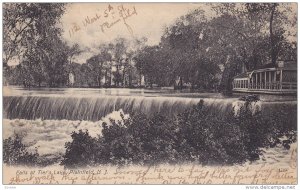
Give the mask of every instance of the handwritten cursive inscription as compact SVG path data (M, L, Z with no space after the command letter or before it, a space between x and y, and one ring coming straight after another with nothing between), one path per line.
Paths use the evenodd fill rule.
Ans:
M109 29L110 28L121 21L121 19L116 20L115 21L108 23L110 22L105 22L99 26L101 26L101 30L104 34L105 30L105 29Z
M99 24L101 32L105 33L108 30L119 23L123 23L126 27L127 31L132 35L133 35L133 28L128 24L127 20L131 17L138 14L135 6L127 6L123 5L113 6L109 4L105 10L101 12L101 11L96 13L92 16L87 16L81 21L82 25L81 25L77 23L72 23L72 25L69 30L69 36L71 37L73 36L84 28L88 27L95 24Z
M127 29L131 35L133 35L133 31L131 27L127 24L126 20L134 15L137 15L137 12L135 6L133 6L132 10L124 7L123 5L122 5L118 7L119 11L119 14L120 16L123 20L123 22L127 28Z
M238 166L226 167L204 167L200 165L184 165L180 166L176 165L161 165L159 166L152 166L144 167L140 166L132 167L134 166L126 167L104 166L87 169L66 170L62 168L34 169L27 168L23 169L10 167L5 166L4 171L9 171L4 176L4 184L8 184L12 185L19 184L250 184L254 185L261 184L293 184L297 183L297 170L288 166L284 167L271 165L257 165L249 167Z

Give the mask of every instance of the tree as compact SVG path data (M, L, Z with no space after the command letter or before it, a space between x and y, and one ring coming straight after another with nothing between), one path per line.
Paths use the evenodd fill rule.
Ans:
M68 47L67 51L69 59L69 64L71 64L73 59L75 55L79 55L82 51L80 48L78 44L74 44L73 46L69 47Z
M283 4L273 3L244 3L240 4L232 3L223 3L212 6L214 11L217 13L217 17L213 18L210 23L210 27L212 31L213 44L211 49L213 54L219 54L215 56L218 60L218 56L222 59L221 63L224 63L224 68L225 68L221 82L221 91L230 91L232 78L238 73L243 71L244 65L248 71L250 70L256 69L270 61L274 67L277 59L287 57L286 54L292 54L289 52L295 52L295 46L287 45L291 43L287 40L290 35L286 32L295 25L294 19L290 19L288 15L292 15L288 11L289 7Z
M133 87L133 81L138 81L139 86L141 86L142 74L138 68L137 69L136 57L143 49L146 45L144 44L147 42L147 38L143 37L144 38L136 38L132 40L126 51L126 55L123 73L123 79L125 86Z
M177 78L179 80L179 84L176 84L181 90L183 87L183 83L190 83L193 88L211 88L213 86L205 85L213 82L218 70L217 64L211 61L207 55L207 48L209 48L211 42L210 41L208 27L208 21L205 16L203 11L197 8L196 10L186 15L181 17L171 26L167 28L164 34L161 39L161 45L165 52L169 52L167 54L172 68L173 76L173 84Z
M169 76L172 72L168 71L166 65L167 64L164 53L160 47L158 46L147 46L142 49L138 51L134 58L133 58L136 64L135 66L140 74L145 76L145 82L150 85L151 88L155 83L159 86L168 86L169 84Z
M108 75L108 70L110 67L110 65L112 60L112 56L110 52L110 47L106 45L103 45L99 47L100 53L96 55L93 56L87 60L87 65L91 68L92 74L97 82L97 86L102 88L101 81L104 75L105 79L106 80L107 80L106 78Z
M3 3L3 46L4 46L3 50L4 64L7 64L10 59L15 56L20 54L26 49L28 41L27 41L32 35L34 30L36 35L37 34L44 30L44 31L55 24L58 18L63 14L64 10L64 4L34 3Z
M67 60L66 47L61 40L60 36L62 31L56 26L59 19L64 12L64 4L42 3L8 3L4 5L4 16L3 20L4 32L4 62L3 60L5 68L13 57L17 57L21 65L22 70L22 74L19 76L23 78L23 84L26 86L39 86L44 82L51 87L60 85L66 81L65 70L65 64Z
M254 47L254 52L258 44L263 40L264 52L269 59L273 66L276 62L276 60L280 57L280 53L283 48L283 44L286 43L288 38L294 35L287 31L296 26L295 12L293 13L291 10L291 4L275 3L244 3L240 4L230 3L225 3L215 6L214 9L218 13L219 17L228 15L233 18L234 18L240 22L242 27L227 27L230 26L234 26L232 22L223 20L223 27L234 31L244 36L244 44L247 43ZM267 61L263 62L266 63Z
M278 52L276 50L276 41L273 26L275 14L276 10L279 5L278 3L267 3L257 4L247 3L246 5L245 3L246 9L251 16L258 13L260 16L262 11L264 15L266 13L270 15L269 22L269 35L271 50L270 56L271 58L271 62L275 67L277 55Z
M120 72L123 66L124 66L124 62L126 57L126 52L127 46L125 45L129 43L123 38L117 38L114 45L114 51L113 49L114 57L113 55L115 62L116 72L114 73L114 77L116 86L120 86L120 84L121 82L123 87L123 82L122 77Z

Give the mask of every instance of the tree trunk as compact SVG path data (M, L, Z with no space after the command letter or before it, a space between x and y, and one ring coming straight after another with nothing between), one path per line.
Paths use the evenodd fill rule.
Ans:
M142 85L142 75L140 71L139 73L139 87L143 86Z
M74 56L70 56L69 64L71 65L72 63L72 57Z
M130 73L129 78L129 87L132 87L132 77Z
M99 74L97 78L98 87L101 88L101 76Z
M4 70L9 67L8 66L6 59L3 63L3 68Z
M235 76L236 70L236 66L234 63L233 65L225 66L220 83L219 90L225 95L231 95L232 93L232 85L233 77Z
M180 79L180 83L179 81L180 85L180 88L182 91L183 87L183 80L181 76Z
M116 70L116 74L117 78L116 76L115 81L116 84L115 84L118 88L119 86L119 76L120 74L119 69L119 65L117 65L116 68L117 72Z
M125 75L125 65L123 70L122 77L122 86L125 87L126 86Z
M274 67L276 63L276 59L277 55L276 57L275 46L274 41L273 26L274 15L276 8L277 4L274 3L271 9L270 22L270 37L271 53L271 62Z
M104 85L107 86L107 84L108 72L106 68L105 72L105 76Z
M111 87L112 83L111 84L112 76L112 68L111 66L110 71L109 83L109 87Z

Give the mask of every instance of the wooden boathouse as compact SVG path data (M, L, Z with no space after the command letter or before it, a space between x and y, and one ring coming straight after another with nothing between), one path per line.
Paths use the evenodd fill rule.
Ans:
M270 94L297 94L297 61L278 61L275 67L268 67L268 65L256 70L249 72L245 72L238 75L234 77L233 84L233 92L261 93Z

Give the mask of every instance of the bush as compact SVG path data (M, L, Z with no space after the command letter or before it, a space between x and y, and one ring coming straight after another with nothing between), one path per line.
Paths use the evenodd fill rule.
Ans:
M92 165L95 161L95 154L96 148L97 142L96 144L96 139L91 137L87 131L84 132L80 129L78 133L74 132L72 132L71 136L73 141L72 142L68 142L65 144L66 152L64 157L61 163L62 164L69 168L86 166L88 164Z
M93 138L89 136L88 132L84 132L72 133L72 142L66 143L66 153L62 162L66 167L81 167L90 165L105 164L125 165L132 164L136 164L181 163L194 162L204 164L231 164L242 163L248 160L252 161L258 159L261 153L259 148L275 146L278 142L288 148L290 143L296 141L296 114L288 114L297 110L291 110L275 111L263 113L261 111L254 113L250 110L250 103L258 100L250 98L246 100L238 116L234 115L233 111L225 115L210 111L201 101L196 105L173 118L169 118L157 113L153 117L149 118L143 114L131 114L131 118L117 122L111 119L111 124L103 123L102 137L97 138ZM288 139L281 142L280 139L285 136ZM288 128L285 124L289 124Z
M14 137L9 137L8 139L4 139L3 144L3 162L9 165L19 165L34 166L38 165L38 158L39 156L36 150L35 153L29 153L26 146L22 143L22 138L18 135L14 135Z
M179 144L178 135L179 130L172 120L158 114L155 114L152 118L148 118L144 115L138 114L133 116L131 120L128 121L127 134L131 136L129 149L132 153L131 154L133 159L132 162L142 164L167 163L175 163L178 159L178 148Z
M182 157L185 157L185 160L190 161L190 160L199 162L203 164L225 164L238 163L243 162L247 158L246 153L246 148L243 141L244 135L240 129L238 125L233 122L228 122L229 120L227 118L208 111L206 107L203 105L203 101L200 101L200 103L184 113L179 115L178 124L180 129L181 149Z

